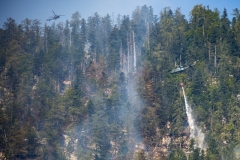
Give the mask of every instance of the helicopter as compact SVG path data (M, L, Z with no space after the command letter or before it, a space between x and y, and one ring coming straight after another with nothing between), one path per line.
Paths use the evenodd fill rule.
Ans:
M170 72L171 73L175 73L183 71L188 68L191 67L195 66L196 64L199 60L195 61L194 60L193 64L192 64L188 66L184 67L180 65L181 66L175 66L177 67Z
M54 15L48 18L47 21L55 20L59 18L61 17L59 16L65 16L63 15L56 15L54 11L53 10L51 11L55 14Z

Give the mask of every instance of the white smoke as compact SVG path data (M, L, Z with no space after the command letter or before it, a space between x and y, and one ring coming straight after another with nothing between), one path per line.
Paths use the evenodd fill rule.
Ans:
M201 129L196 125L195 120L193 116L192 108L190 106L187 101L187 99L184 89L183 85L182 87L184 98L185 103L186 111L187 116L190 129L190 138L194 139L196 143L196 146L203 150L206 150L207 146L207 145L204 140L205 136Z
M132 141L131 142L129 141L129 147L130 149L133 144L135 150L140 150L138 149L144 150L145 148L141 135L138 130L136 126L133 124L136 124L136 120L137 121L143 106L141 98L139 96L137 91L136 90L136 81L138 80L138 76L136 74L135 76L137 77L127 77L129 78L127 86L128 98L129 103L130 107L129 109L122 109L126 112L127 111L128 113L124 113L123 119L122 120L128 130L129 136ZM121 112L123 112L122 110ZM126 117L127 116L129 117Z

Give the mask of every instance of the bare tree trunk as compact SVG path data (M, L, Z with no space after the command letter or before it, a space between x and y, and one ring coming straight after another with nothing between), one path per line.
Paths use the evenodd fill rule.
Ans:
M149 22L147 22L147 49L150 49L150 40L149 27Z
M123 60L122 47L122 43L121 41L120 52L120 67L122 71L123 69Z
M127 36L127 71L129 74L129 62L130 64L129 57L129 49L130 47L128 35Z
M210 52L211 43L209 42L208 48L208 52L209 56L208 54L209 58L209 64L210 62L211 50Z
M97 55L96 50L96 46L94 49L94 62L97 63L97 56L96 53Z
M129 58L130 63L129 68L130 66L130 72L132 72L133 64L132 65L133 61L133 36L130 32L130 60Z
M58 78L58 80L57 84L58 82L57 87L57 92L60 93L60 83Z
M217 67L216 69L217 65L217 50L216 45L215 43L215 47L214 50L215 48L214 57L214 62L215 74L216 74Z
M136 47L135 43L134 30L133 32L133 48L134 56L133 54L134 58L134 71L136 71Z
M45 32L46 36L45 39L46 37L45 43L46 49L46 53L48 53L48 43L47 42L48 38L47 31L48 33L47 28L46 26L45 29L46 34ZM45 23L45 25L46 25L46 24Z
M71 29L70 31L70 48L71 46Z
M203 24L203 38L205 35L205 30L204 32L205 29Z
M210 110L211 114L210 125L211 131L213 131L212 125L213 121L212 116L212 109Z
M205 22L205 12L204 10L204 15L203 28L203 37L205 37L205 24L204 26Z

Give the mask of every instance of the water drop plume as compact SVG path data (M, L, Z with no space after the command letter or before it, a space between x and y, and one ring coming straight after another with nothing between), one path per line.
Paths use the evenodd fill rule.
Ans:
M183 85L182 88L184 97L186 112L188 120L188 122L190 130L190 138L194 139L196 143L195 146L196 147L198 147L203 150L206 150L207 146L207 145L204 140L205 136L201 129L196 125L195 120L193 114L192 108L191 107L188 103L186 95L184 89Z

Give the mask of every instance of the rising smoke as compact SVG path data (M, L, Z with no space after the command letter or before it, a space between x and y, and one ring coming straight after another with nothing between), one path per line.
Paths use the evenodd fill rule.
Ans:
M98 97L94 99L94 104L100 104L102 105L97 106L98 108L95 113L84 120L80 125L74 126L66 132L65 139L65 150L69 159L74 160L78 157L84 158L95 157L91 155L94 155L102 158L111 159L120 159L120 156L126 156L131 159L134 157L135 153L141 150L146 150L140 133L137 128L137 124L138 118L143 106L141 99L138 94L136 90L136 81L138 80L138 76L136 75L129 74L129 76L124 84L118 84L115 91L122 90L122 87L126 89L126 94L124 98L126 100L122 103L118 104L114 104L110 99L111 98L106 99L98 94L97 93ZM114 91L109 88L105 90L108 91L109 89L109 94L110 98ZM86 102L85 107L90 103ZM102 104L100 103L102 100Z

